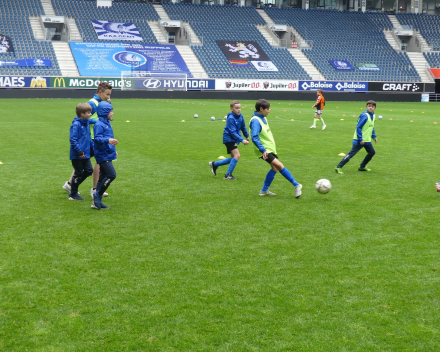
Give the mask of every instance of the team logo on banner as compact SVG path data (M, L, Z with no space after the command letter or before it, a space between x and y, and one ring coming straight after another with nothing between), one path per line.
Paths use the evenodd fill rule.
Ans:
M121 51L123 52L119 52L114 55L114 60L126 66L133 67L138 67L143 65L146 64L147 60L143 55L136 53L128 51Z
M15 52L14 51L11 39L10 37L0 34L0 53L13 52Z
M245 41L226 41L216 40L217 43L230 62L235 66L248 66L250 61L260 61L271 62L269 58L263 51L257 42Z
M348 61L342 60L328 60L331 65L337 70L354 70L354 68Z
M126 41L124 40L137 41L142 41L142 37L136 27L133 23L119 23L115 22L105 21L92 20L93 26L98 37L98 39L105 40Z
M278 71L277 67L270 61L251 61L251 62L258 71L270 71L268 72Z

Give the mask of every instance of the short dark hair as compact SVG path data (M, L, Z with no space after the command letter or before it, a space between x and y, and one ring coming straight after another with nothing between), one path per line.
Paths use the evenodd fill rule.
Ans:
M367 100L366 106L370 105L374 105L372 106L376 107L376 102L373 100L369 100L368 102Z
M240 104L240 102L236 100L232 100L234 101L231 101L230 106L230 108L233 108L236 104Z
M255 108L257 112L259 112L261 107L262 107L264 111L264 109L270 108L270 104L267 100L263 99L259 99L256 103Z
M97 93L102 92L108 89L111 90L112 90L113 87L107 82L103 81L101 82L100 82L97 88Z
M81 115L89 111L93 111L92 110L91 106L87 103L81 103L76 106L76 113L77 117L81 117Z

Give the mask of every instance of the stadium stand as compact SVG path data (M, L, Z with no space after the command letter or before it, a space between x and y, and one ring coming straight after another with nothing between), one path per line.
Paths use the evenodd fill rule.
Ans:
M178 20L189 22L196 34L202 41L203 45L194 45L192 48L199 60L210 77L215 78L266 79L312 79L285 48L278 48L272 47L258 30L256 24L264 25L265 22L253 7L244 7L213 5L200 5L184 3L161 3L171 20ZM279 70L278 72L258 72L254 66L233 67L216 42L216 40L237 41L253 41L258 42L261 48Z
M440 68L440 52L424 52L424 55L428 63L431 68Z
M264 11L278 24L286 24L294 27L304 39L312 43L311 48L302 49L304 53L310 60L328 80L377 81L404 81L419 82L422 80L405 52L398 52L393 49L385 38L383 31L394 27L385 13L368 13L328 10L306 10L287 8L266 7ZM379 71L363 71L357 67L353 70L346 70L342 72L334 69L328 60L344 60L349 62L353 65L364 63L375 64L379 67Z
M98 38L92 24L91 20L101 20L117 22L134 23L142 37L144 43L156 44L158 42L146 20L161 20L151 3L125 2L114 2L111 7L97 7L96 2L87 0L52 0L53 7L57 16L65 16L74 18L83 40L87 42L97 42ZM139 41L126 41L126 43L139 43ZM101 42L105 42L105 40L99 40Z
M396 17L401 24L408 25L412 26L415 30L419 30L421 35L425 38L426 42L430 45L432 49L437 51L428 52L424 52L423 54L431 68L440 68L440 16L435 15L417 14L397 14Z
M61 73L51 41L37 41L34 37L29 20L29 16L39 16L44 15L44 13L40 0L0 0L0 33L11 38L13 48L13 52L0 53L0 61L13 61L21 59L35 58L42 59L50 59L53 67L18 67L0 66L0 75L27 76L39 76L60 75Z
M411 25L414 29L419 30L421 35L425 38L426 42L430 45L440 46L440 16L436 15L416 14L408 14L396 14L396 17L402 25Z

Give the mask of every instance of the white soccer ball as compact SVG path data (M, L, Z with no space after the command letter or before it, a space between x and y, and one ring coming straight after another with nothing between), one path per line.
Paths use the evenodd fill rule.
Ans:
M211 118L212 121L215 121L215 117L213 115Z
M194 114L194 118L198 118L198 114Z
M379 114L378 119L382 119L383 117L384 116L380 115Z
M326 194L326 193L330 192L330 191L332 187L331 182L327 179L321 179L316 182L315 187L318 192L322 194Z

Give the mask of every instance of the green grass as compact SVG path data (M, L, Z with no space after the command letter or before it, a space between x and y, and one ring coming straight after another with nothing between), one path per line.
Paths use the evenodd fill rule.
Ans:
M222 140L224 121L210 122L210 116L223 117L229 110L227 101L119 100L114 93L114 131L118 141L117 178L109 188L108 211L90 210L90 178L79 189L88 199L83 202L68 201L68 194L61 187L72 171L69 156L69 129L78 100L0 100L0 227L0 351L438 351L440 347L439 211L440 201L433 185L440 180L438 160L439 103L378 103L376 113L385 117L375 125L378 139L370 173L356 171L366 152L362 151L346 165L342 176L333 172L341 153L349 152L358 114L365 109L365 102L327 102L323 117L328 127L325 131L309 129L313 117L312 102L274 101L269 119L281 161L304 186L302 198L295 200L292 186L278 173L271 188L277 197L258 197L269 165L255 157L252 146L240 146L241 158L234 173L238 181L223 181L224 166L214 178L207 163L226 153ZM334 186L328 195L319 195L313 185L320 178L329 178ZM242 101L244 117L249 121L255 101Z

